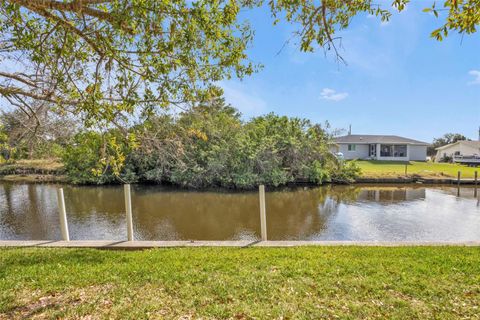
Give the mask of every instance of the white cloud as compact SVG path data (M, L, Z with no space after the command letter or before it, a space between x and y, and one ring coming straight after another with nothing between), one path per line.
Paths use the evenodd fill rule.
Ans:
M259 96L256 92L251 89L247 88L246 84L235 82L223 82L219 84L223 88L225 100L229 103L234 107L240 110L242 114L248 117L257 116L265 113L267 105L266 101Z
M473 85L480 85L480 70L471 70L467 73L470 75L474 77L474 79L472 81L468 82L468 84Z
M339 101L343 100L348 97L348 93L346 92L337 92L336 90L328 88L323 88L320 95L322 99L333 101Z

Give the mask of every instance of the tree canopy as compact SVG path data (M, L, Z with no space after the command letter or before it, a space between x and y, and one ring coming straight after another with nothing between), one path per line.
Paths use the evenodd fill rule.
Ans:
M154 114L156 109L171 106L193 105L219 95L222 90L215 85L221 80L233 76L241 78L254 73L258 66L247 58L247 49L253 38L253 32L247 22L239 21L239 10L264 5L264 0L166 0L162 1L150 0L2 0L0 6L0 96L12 106L32 117L45 105L58 114L72 113L86 125L113 124L119 127L133 118ZM296 34L302 51L312 51L320 48L333 51L338 60L342 59L336 48L340 43L339 31L348 27L352 18L361 13L374 14L384 21L390 18L392 9L403 10L410 0L394 0L392 6L382 6L371 0L340 1L332 0L269 0L268 5L274 18L273 22L286 21L297 26ZM425 10L437 15L442 10L448 13L443 25L431 35L440 40L451 30L467 34L475 32L480 20L480 0L446 0L440 8L434 4Z
M126 114L145 113L153 112L156 108L203 100L218 95L218 89L213 86L214 82L234 74L240 78L253 72L253 65L248 61L245 50L253 35L248 26L237 23L239 4L234 1L201 1L197 2L144 0L124 1L104 1L92 0L70 1L14 1L3 1L0 10L0 29L2 36L0 47L0 55L2 64L0 94L12 104L27 113L35 113L31 107L32 103L49 104L59 112L69 112L81 117L87 125L105 122L121 125L120 121L128 121Z
M254 118L246 122L242 121L238 110L226 104L222 98L209 103L196 106L174 117L168 114L153 116L147 121L132 128L140 142L137 148L131 148L131 144L122 142L121 135L118 129L112 129L102 134L95 131L81 132L74 137L74 143L67 145L63 159L67 175L73 183L145 182L174 185L193 188L217 187L243 189L252 188L259 184L278 186L296 182L320 184L326 181L349 182L358 175L359 169L354 162L345 162L336 158L330 151L331 139L327 126L312 123L308 120L270 114ZM113 144L103 144L105 140L117 142ZM116 153L115 159L108 156ZM115 146L116 150L107 150Z
M447 133L442 136L443 137L435 138L434 137L432 144L428 147L427 152L428 156L433 156L437 153L435 149L458 141L471 140L469 139L463 135L458 133Z

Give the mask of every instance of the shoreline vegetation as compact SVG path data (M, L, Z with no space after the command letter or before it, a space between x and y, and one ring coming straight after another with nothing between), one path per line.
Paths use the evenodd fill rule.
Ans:
M457 179L457 172L460 170L462 182L473 182L474 175L475 171L480 171L480 168L444 163L421 162L415 161L408 162L368 161L358 160L356 164L360 169L359 176L349 183L415 183L421 181L428 183L448 184ZM65 172L65 168L60 159L54 159L19 160L12 162L0 164L0 181L32 183L59 183L72 184ZM297 182L293 182L286 185L316 185L313 183ZM405 175L405 166L407 166L407 175ZM212 189L207 186L201 189ZM334 182L327 182L330 184L339 184Z
M346 247L242 248L184 248L125 251L82 249L13 248L0 249L0 319L51 318L119 318L142 319L284 319L357 318L380 319L474 318L478 316L480 301L480 249L475 247Z
M333 137L336 133L332 132L328 123L321 125L302 118L282 116L271 113L246 120L242 119L240 112L222 99L217 99L176 114L152 115L124 130L110 128L105 131L82 129L67 131L67 135L35 142L21 140L16 144L6 143L0 144L0 179L7 181L68 183L82 185L124 184L129 183L157 184L189 189L253 190L259 185L278 187L298 185L348 184L358 182L398 183L415 182L425 179L433 183L446 182L457 176L457 172L462 171L462 179L473 179L474 168L452 164L412 161L407 163L390 161L348 161L337 158L331 151L334 144ZM0 131L4 139L14 134Z
M60 159L37 159L33 160L20 160L12 161L0 164L0 181L18 182L35 183L39 182L50 183L67 183L69 182L65 174L63 165Z
M146 183L170 185L193 189L215 188L245 190L256 188L260 184L276 187L298 182L320 185L327 182L350 183L359 174L355 162L345 162L338 159L331 153L332 139L328 124L319 125L306 119L276 115L272 113L244 120L238 110L226 104L223 99L215 99L205 104L197 105L178 114L165 113L158 115L151 115L137 123L133 123L123 130L115 127L102 130L80 129L67 138L43 140L40 145L22 144L3 149L3 157L9 160L58 156L61 160L67 180L74 184L109 184Z
M31 182L59 182L83 185L124 184L131 183L168 185L181 188L202 190L206 189L253 190L259 185L278 187L298 185L348 184L358 182L399 183L415 182L448 183L457 176L458 171L462 172L461 179L472 179L475 169L460 165L428 162L360 161L347 161L337 158L332 152L334 132L327 123L321 125L302 118L282 116L271 113L246 120L242 119L240 112L222 99L217 99L176 114L152 115L124 129L110 128L103 131L89 129L63 130L67 135L42 140L37 143L27 140L14 144L9 140L0 145L0 162L0 179L8 181ZM3 133L3 137L15 137L8 130Z

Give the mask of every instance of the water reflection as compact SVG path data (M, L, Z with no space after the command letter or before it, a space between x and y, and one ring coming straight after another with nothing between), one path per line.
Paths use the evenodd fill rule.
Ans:
M292 189L266 193L268 237L273 240L288 239L317 240L452 240L458 241L480 240L480 209L473 188L462 187L458 197L456 187L442 186L400 186L357 185L353 186L327 186L318 188ZM259 236L259 211L258 194L254 192L231 193L225 192L198 192L182 191L154 186L134 186L132 192L135 238L145 240L215 240L242 239L257 240ZM0 239L60 239L55 189L59 186L1 183L0 188ZM65 196L71 239L100 239L123 240L126 236L125 218L122 188L118 186L94 186L88 187L64 186Z
M384 188L380 189L366 188L361 190L356 200L359 201L371 201L375 202L388 204L389 203L409 201L417 200L421 200L425 198L426 190L425 188L410 189L402 188Z

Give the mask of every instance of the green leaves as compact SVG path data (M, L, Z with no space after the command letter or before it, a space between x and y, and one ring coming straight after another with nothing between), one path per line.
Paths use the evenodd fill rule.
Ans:
M334 55L339 61L343 60L337 48L340 44L341 38L336 34L342 30L348 28L353 17L362 13L366 13L380 17L383 22L390 18L391 14L387 9L383 9L381 6L370 0L352 1L330 1L324 0L319 2L311 0L307 1L293 0L288 1L280 0L270 0L269 5L275 19L283 19L294 24L299 26L295 34L299 43L300 50L306 52L312 52L322 48L326 51L332 51ZM403 8L405 1L399 0L395 2L400 11Z
M121 133L116 130L112 130L104 134L92 131L83 132L76 135L73 142L66 147L63 157L66 172L71 182L79 184L102 184L123 181L122 174L125 168L126 156L138 147L137 141L135 135L130 133L126 140Z
M214 85L219 81L235 76L241 79L255 72L261 67L249 61L246 50L253 40L253 33L248 24L239 21L239 10L268 4L275 25L284 20L298 27L295 34L300 50L310 52L320 49L332 52L339 61L343 60L337 48L341 42L340 32L349 27L352 18L360 14L375 15L385 22L391 18L390 6L378 4L372 0L338 1L268 0L206 0L190 1L178 0L86 1L12 1L0 3L0 40L4 49L0 53L0 59L15 66L14 72L0 76L0 95L11 99L11 104L16 107L21 106L26 110L35 103L47 103L56 111L73 114L83 120L85 125L92 127L126 126L137 115L151 114L173 106L187 107L210 100L220 90ZM446 0L440 9L434 5L423 10L440 18L440 12L448 12L444 24L432 32L432 37L441 40L452 31L469 34L475 32L480 20L480 0ZM405 10L409 0L394 0L391 5L399 11Z
M164 108L179 104L189 106L209 98L216 82L234 75L241 78L254 72L255 68L246 58L245 49L252 39L252 34L247 24L237 24L237 18L240 8L238 1L201 0L192 3L179 0L164 0L105 1L99 4L88 2L54 2L34 0L27 2L2 2L0 9L0 28L2 32L2 42L13 49L0 58L16 60L19 56L24 62L19 72L35 75L32 83L14 81L22 100L29 104L39 100L55 104L57 109L62 109L84 119L86 126L103 127L116 123L124 125L136 114L143 114L143 109ZM46 85L41 88L32 84L38 82Z
M439 18L439 12L448 12L445 22L442 26L432 31L431 36L437 40L441 41L448 36L450 31L456 31L461 34L471 34L477 31L477 28L480 23L480 0L448 0L443 3L443 8L437 9L434 1L433 5L429 8L425 8L422 12L431 13L437 18Z
M355 167L341 163L329 152L330 136L325 129L304 119L283 117L273 114L257 117L245 123L240 120L240 115L237 110L225 104L221 98L207 104L202 104L181 114L176 118L167 115L150 117L145 123L133 127L130 131L130 141L121 139L118 131L114 130L102 135L94 132L82 133L77 138L75 147L69 147L65 159L67 170L74 182L104 183L115 181L145 181L159 183L165 183L194 188L217 187L245 189L253 188L260 184L276 186L284 185L290 182L308 182L320 184L333 179L348 183L356 174Z

